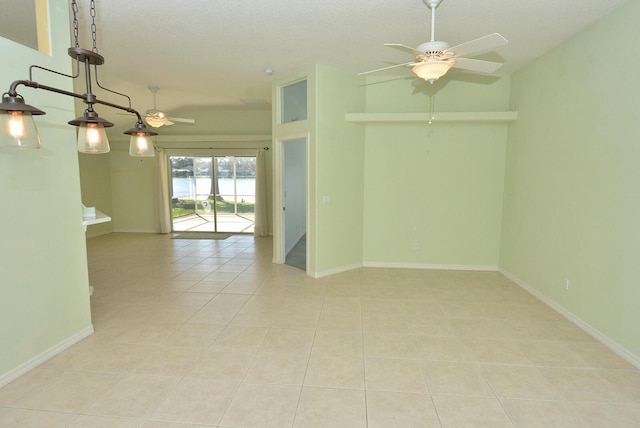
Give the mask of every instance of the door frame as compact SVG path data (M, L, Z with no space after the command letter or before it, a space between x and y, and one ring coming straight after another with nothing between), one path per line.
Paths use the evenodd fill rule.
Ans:
M306 219L307 241L306 252L307 266L306 271L309 271L310 246L311 246L309 230L310 220L310 184L309 163L310 155L309 151L310 133L297 134L289 135L274 138L274 204L273 208L274 214L273 262L277 264L284 264L286 259L285 226L285 153L284 146L287 142L304 140L306 156L306 163L305 167L306 177L305 202L306 208Z

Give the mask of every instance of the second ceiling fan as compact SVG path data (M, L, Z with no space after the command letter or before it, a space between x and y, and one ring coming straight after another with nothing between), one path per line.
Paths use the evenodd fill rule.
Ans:
M443 0L422 0L431 9L431 36L430 41L421 44L415 48L400 44L384 44L388 46L414 55L414 60L406 63L394 65L364 72L359 74L366 74L398 67L412 67L412 71L419 77L432 83L444 75L452 68L473 72L486 73L494 73L501 67L501 63L469 58L467 57L491 50L499 46L507 44L508 40L498 33L494 33L474 40L451 47L447 42L435 40L435 11Z
M156 86L148 86L149 90L153 93L153 109L147 110L144 119L146 123L155 128L163 126L168 126L172 125L176 122L189 123L194 124L196 120L184 118L169 117L163 112L157 109L156 104L156 95L160 88Z

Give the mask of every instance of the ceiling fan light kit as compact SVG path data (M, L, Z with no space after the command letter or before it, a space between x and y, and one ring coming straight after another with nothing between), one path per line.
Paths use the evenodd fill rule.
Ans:
M431 11L431 36L430 41L421 44L414 48L401 44L384 44L388 46L414 55L414 61L368 71L359 74L361 75L386 70L398 67L412 67L412 71L419 77L433 84L437 80L448 72L452 68L458 68L462 70L479 73L491 73L496 71L502 64L494 62L474 59L468 57L496 48L509 42L497 32L450 48L447 42L435 40L435 10L441 4L442 0L422 0Z
M111 122L99 117L93 107L96 103L137 115L136 138L148 138L158 133L145 128L141 115L131 107L131 99L126 95L108 89L100 85L97 75L97 66L104 64L104 58L98 54L96 41L95 0L90 1L91 26L93 45L92 51L79 47L78 18L78 9L77 0L71 0L73 15L73 31L75 46L68 49L68 55L76 61L76 70L74 75L69 75L35 65L29 67L29 80L15 80L10 86L9 91L3 94L0 106L0 122L5 132L0 138L0 148L37 149L41 147L41 140L33 116L47 113L25 103L23 97L16 92L19 85L48 91L71 97L82 99L88 107L82 116L67 123L78 127L78 152L96 154L109 152L110 148L105 128L113 126ZM32 74L33 68L75 79L79 77L81 65L84 65L84 73L86 90L86 94L79 94L39 83L33 80ZM126 98L129 104L125 106L101 100L93 93L93 83L104 90ZM148 151L138 151L134 156L148 156ZM95 77L95 83L92 77L92 66Z
M181 118L169 117L163 112L157 109L156 104L156 95L160 88L157 86L148 86L149 90L153 93L153 108L146 111L145 120L151 127L158 128L162 126L167 126L174 125L174 122L195 123L195 120L191 119Z

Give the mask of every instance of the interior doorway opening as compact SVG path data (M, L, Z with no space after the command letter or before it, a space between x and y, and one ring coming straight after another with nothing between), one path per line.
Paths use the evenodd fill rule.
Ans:
M253 233L255 224L255 206L256 156L180 156L169 156L171 171L170 187L172 222L173 231L241 233Z

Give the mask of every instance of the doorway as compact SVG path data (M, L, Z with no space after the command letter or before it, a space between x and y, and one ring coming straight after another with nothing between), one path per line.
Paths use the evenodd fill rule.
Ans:
M173 231L244 233L253 233L255 221L255 200L256 156L181 156L169 156L171 170L170 189L172 221Z
M300 137L280 142L281 152L279 178L279 185L277 191L280 206L281 206L278 232L276 238L279 253L276 257L276 262L288 264L307 271L307 219L308 215L307 208L307 137Z

